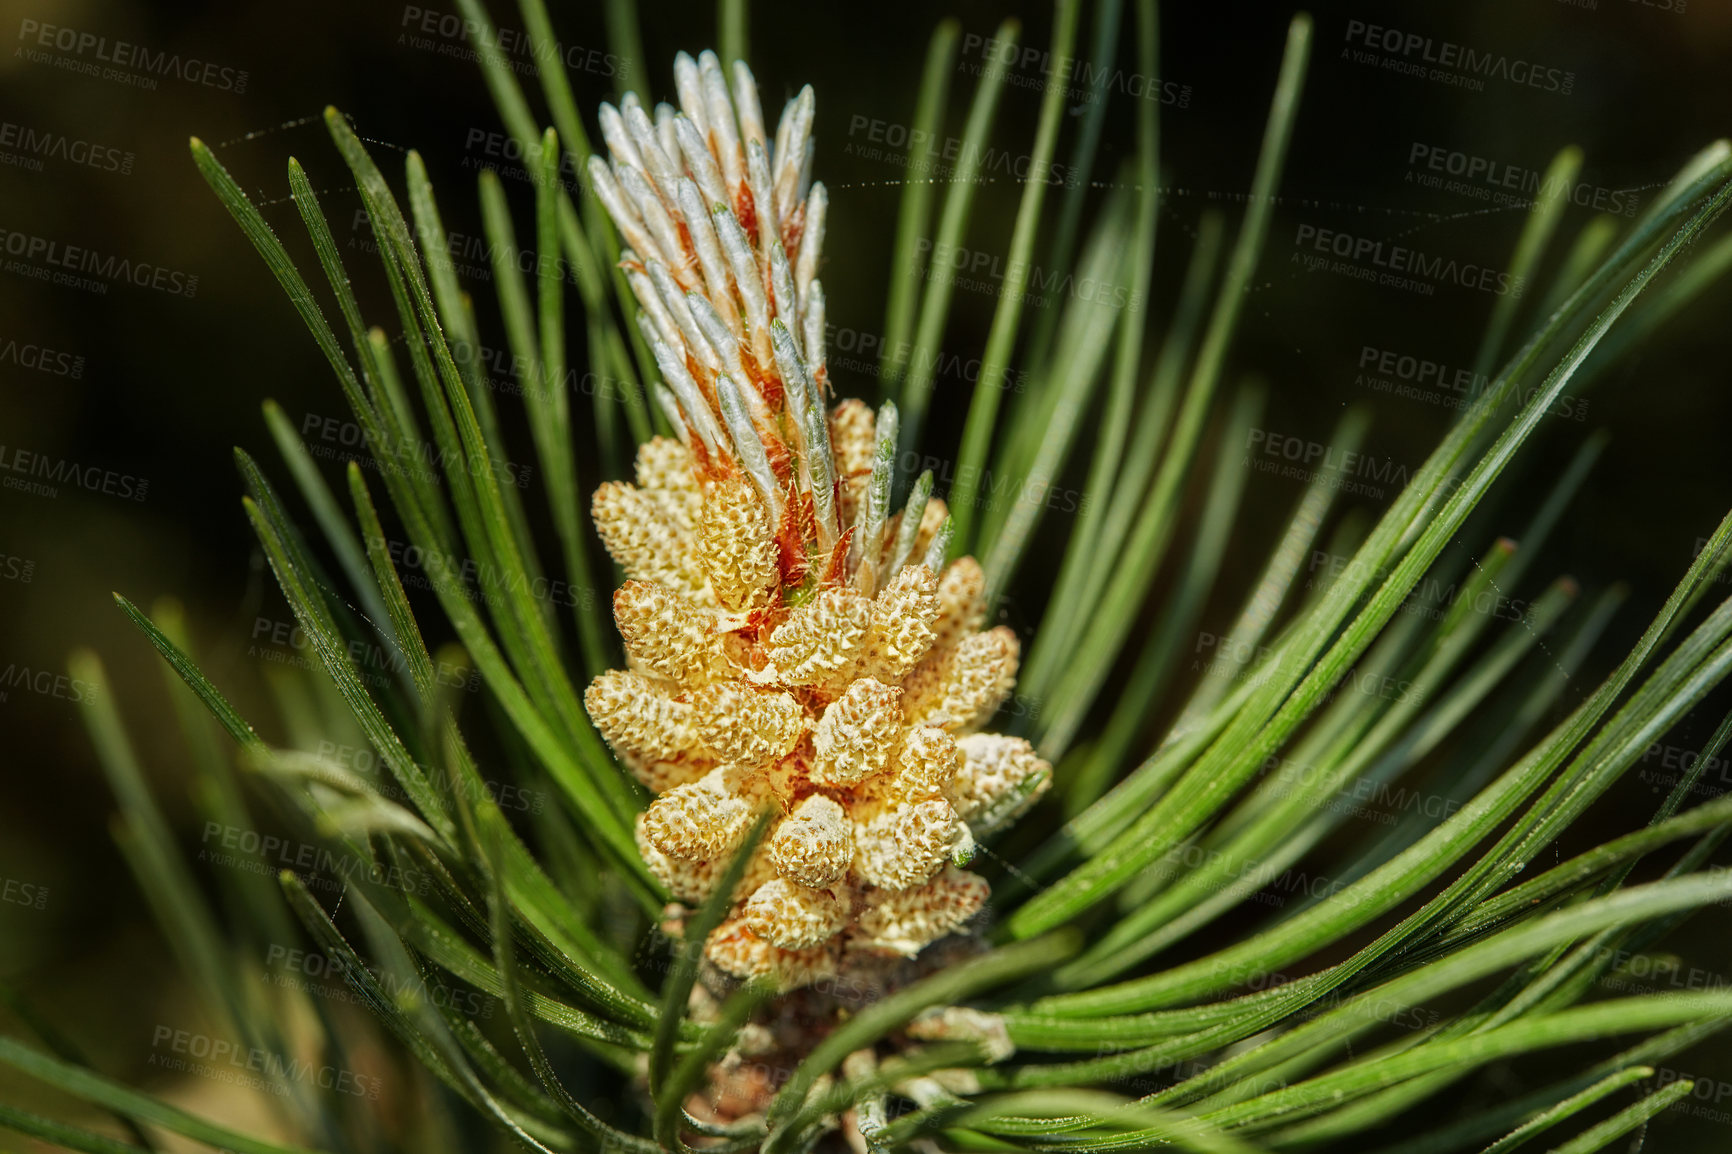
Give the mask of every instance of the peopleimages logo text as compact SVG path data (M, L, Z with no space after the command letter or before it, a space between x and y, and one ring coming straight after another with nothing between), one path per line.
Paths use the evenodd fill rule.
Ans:
M40 490L42 495L57 496L52 486L71 484L85 490L143 502L148 492L149 480L99 466L85 466L69 459L57 458L41 453L0 444L0 482L4 487Z
M28 47L51 50L151 76L168 77L207 87L244 95L249 77L248 72L197 58L148 47L82 30L26 18L21 20L18 39Z
M1346 260L1363 263L1434 282L1455 284L1462 287L1520 298L1524 277L1472 263L1427 254L1419 250L1377 239L1319 227L1311 224L1300 224L1296 232L1295 247L1302 251L1307 249Z
M82 378L85 365L85 356L53 349L39 344L7 337L0 337L0 365L8 364L56 376L61 376L76 380Z
M114 146L104 145L62 133L5 120L0 122L0 152L0 158L13 157L32 161L55 160L104 171L130 175L135 159L134 153ZM35 169L40 167L39 163L25 166Z
M1641 201L1640 192L1630 189L1613 189L1578 180L1567 180L1551 176L1539 169L1520 166L1439 145L1416 141L1411 144L1408 156L1410 180L1418 171L1421 183L1471 194L1480 189L1513 194L1499 202L1521 204L1562 197L1579 206L1626 217L1633 217ZM1462 187L1454 188L1442 183L1445 176L1461 178Z
M123 281L142 287L190 298L197 294L198 277L179 270L109 254L103 254L93 249L19 231L0 227L0 252L25 262L39 262L43 266L96 277L110 281Z
M1482 51L1450 41L1350 18L1346 23L1345 40L1349 44L1407 62L1395 71L1409 71L1414 75L1460 83L1461 78L1495 79L1534 89L1566 95L1572 93L1575 77L1573 71L1550 67L1495 52ZM1351 50L1343 49L1344 56Z
M492 27L453 13L415 5L405 5L400 22L403 33L442 39L458 49L441 54L473 59L476 50L526 58L520 61L503 61L516 72L519 64L559 62L568 70L612 78L623 74L629 62L628 58L610 52L573 45L506 27ZM422 48L433 47L431 43L413 43L412 47Z
M1076 56L1059 55L1008 39L967 32L963 39L963 56L979 52L984 61L1027 72L1050 83L1067 83L1066 97L1084 103L1094 103L1108 91L1182 108L1190 106L1192 86L1092 62ZM1013 76L1008 82L1020 87L1031 87ZM983 70L977 65L971 69L978 75Z

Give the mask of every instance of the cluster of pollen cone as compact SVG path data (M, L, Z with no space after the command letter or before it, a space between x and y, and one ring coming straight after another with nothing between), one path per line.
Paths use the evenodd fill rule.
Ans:
M708 898L760 812L773 815L723 921L703 947L712 964L739 978L768 977L785 989L916 952L967 923L989 895L985 880L962 869L978 837L1016 816L1047 786L1051 770L1024 740L980 732L1012 689L1020 654L1008 628L984 629L983 572L968 556L945 565L950 522L924 474L898 515L889 510L897 427L895 407L826 402L824 296L816 275L827 204L823 185L809 182L813 96L809 87L787 103L771 142L750 71L737 62L730 82L712 53L676 59L679 106L646 111L632 94L600 115L610 159L592 158L589 177L625 242L621 263L642 309L637 320L664 378L654 394L679 439L657 437L639 448L634 483L604 483L592 500L596 529L628 578L613 600L630 667L596 677L584 697L592 719L621 760L657 796L637 823L637 843L648 865L679 902Z

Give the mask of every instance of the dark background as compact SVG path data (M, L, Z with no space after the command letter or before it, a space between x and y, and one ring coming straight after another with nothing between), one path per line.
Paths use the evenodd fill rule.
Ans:
M473 180L487 153L498 122L474 63L407 42L418 6L392 3L0 3L0 120L130 154L128 174L56 159L0 165L0 228L196 275L191 298L119 282L102 295L0 271L0 340L78 357L78 376L0 359L0 445L149 481L144 501L62 487L53 499L0 488L0 626L0 668L61 671L75 646L98 649L171 814L190 823L156 660L108 600L113 589L146 606L166 595L185 602L209 673L246 711L263 699L248 639L258 617L288 618L241 515L230 449L240 444L281 474L258 408L274 397L295 422L345 413L328 368L275 284L192 167L187 136L207 140L299 255L305 254L283 167L291 154L307 165L341 244L365 235L350 226L356 201L317 115L328 102L347 113L393 179L409 146L427 158L448 230L479 235ZM1408 182L1410 150L1420 142L1540 171L1566 143L1585 149L1584 183L1650 198L1692 152L1732 128L1732 4L1692 0L1684 12L1630 0L1477 2L1319 5L1309 78L1276 214L1229 374L1258 373L1272 385L1264 428L1323 441L1348 402L1374 410L1367 450L1415 469L1446 428L1451 411L1356 385L1361 349L1382 347L1466 368L1494 297L1447 284L1424 297L1303 270L1291 261L1298 225L1337 228L1503 268L1523 212ZM107 832L112 803L67 695L10 688L0 700L0 874L48 888L43 911L0 904L0 976L31 990L108 1070L137 1081L154 1007L185 996ZM1592 391L1586 422L1550 419L1533 450L1535 479L1552 474L1592 429L1609 429L1612 443L1534 575L1571 572L1591 591L1624 579L1633 591L1606 651L1637 633L1731 501L1728 286L1718 286ZM898 168L862 154L869 121L908 122L931 26L946 13L983 38L1008 14L1024 18L1024 44L1047 44L1045 5L977 3L756 4L750 48L769 116L803 82L818 88L817 172L833 192L824 281L836 327L879 332L899 189ZM1187 90L1184 105L1162 104L1164 205L1158 226L1156 324L1166 315L1199 215L1246 192L1291 10L1274 4L1167 4L1163 17L1162 79ZM1383 24L1572 72L1568 96L1493 80L1479 93L1366 67L1342 56L1349 20ZM26 58L32 20L202 58L246 75L244 94L166 77L150 92ZM1214 624L1222 625L1299 490L1292 482L1254 476ZM643 4L644 72L657 99L670 94L672 54L714 42L709 5ZM1002 252L1019 189L1003 179L982 188L969 245ZM1723 1149L1725 1127L1674 1112L1655 1123L1656 1149ZM1038 91L1007 89L994 144L1020 154L1033 139ZM1133 97L1112 94L1097 174L1111 174L1132 148ZM961 291L947 348L978 350L994 299ZM1686 939L1704 967L1726 970L1724 911L1700 914ZM930 451L948 453L966 401L963 383L940 381ZM587 5L563 5L554 18L565 43L607 49L600 16ZM596 102L615 97L611 63L570 75L592 134ZM946 128L959 135L973 77L955 76ZM1732 1062L1710 1050L1684 1063L1691 1072L1732 1079ZM361 281L370 319L388 317L380 284ZM1695 749L1713 721L1702 716L1672 739ZM526 230L528 189L518 176L505 182ZM1566 243L1593 213L1572 205L1559 234ZM841 391L872 394L871 380L837 369ZM0 1100L30 1093L0 1073Z

